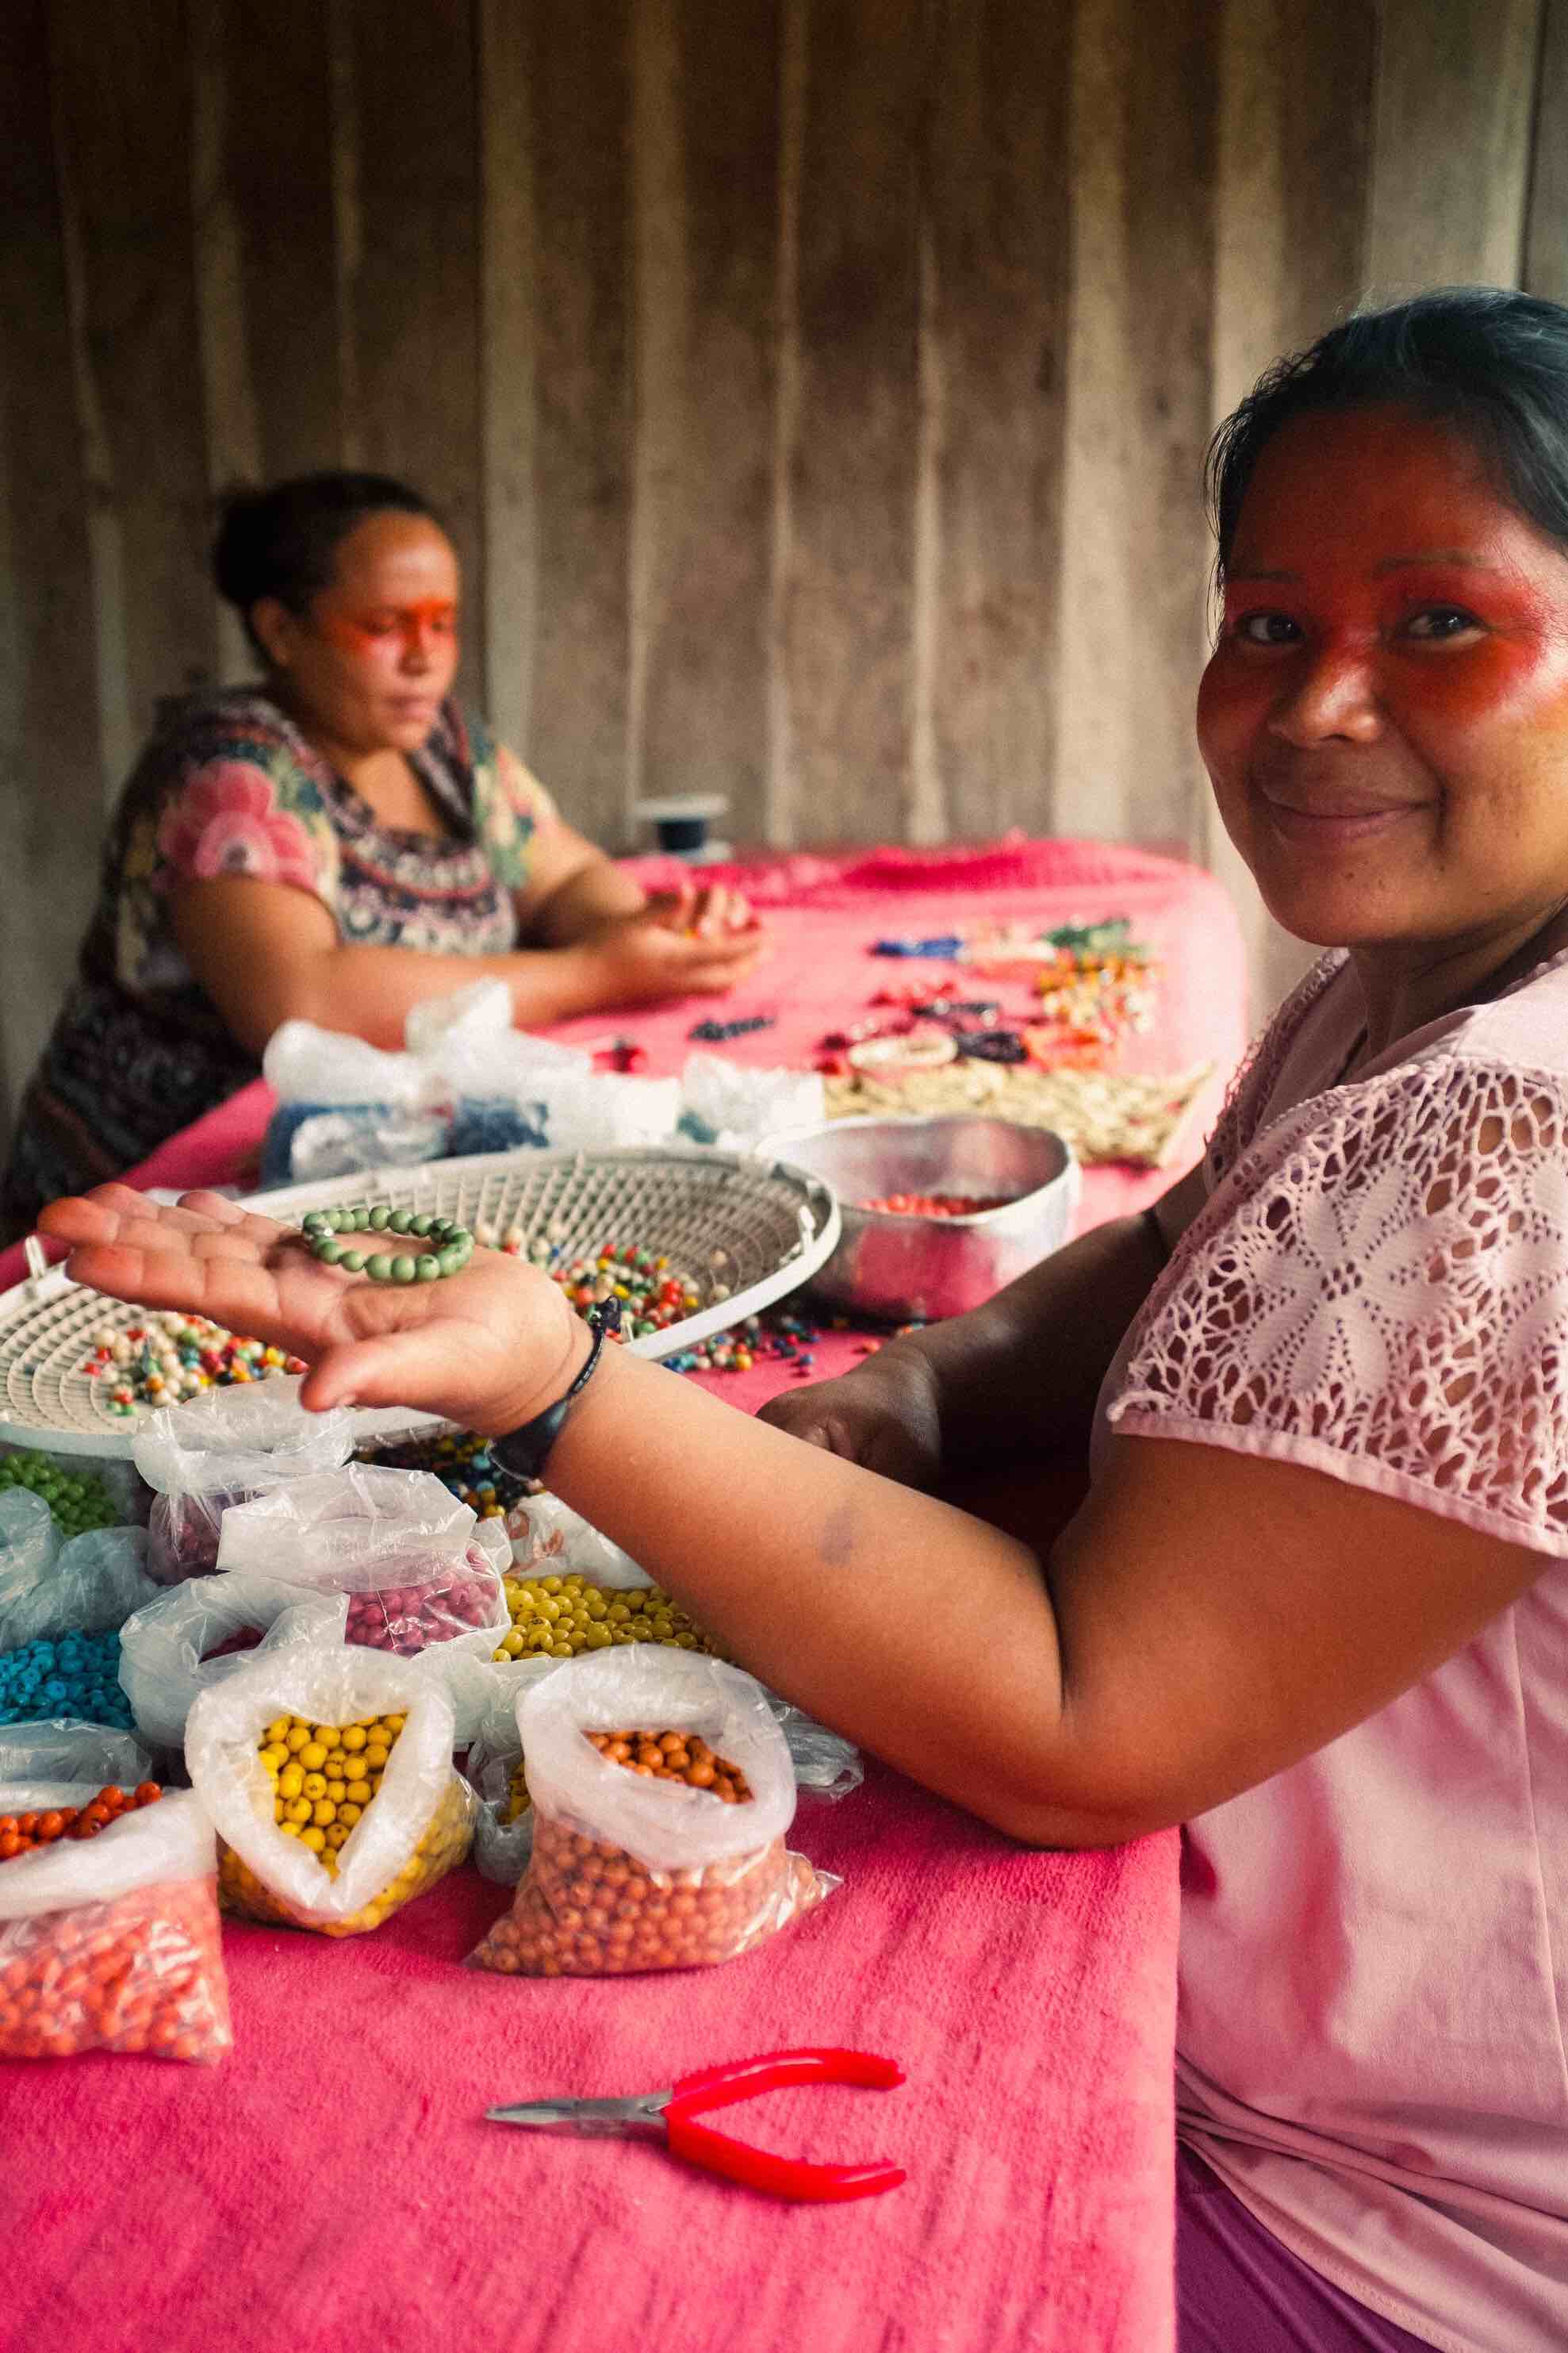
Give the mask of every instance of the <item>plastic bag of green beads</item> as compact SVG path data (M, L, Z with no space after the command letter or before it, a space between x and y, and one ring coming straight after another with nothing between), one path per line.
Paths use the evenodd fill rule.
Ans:
M12 1489L36 1493L47 1504L62 1537L68 1539L95 1529L111 1527L137 1517L131 1492L135 1481L129 1466L106 1463L90 1467L82 1458L61 1458L34 1448L0 1448L0 1495Z

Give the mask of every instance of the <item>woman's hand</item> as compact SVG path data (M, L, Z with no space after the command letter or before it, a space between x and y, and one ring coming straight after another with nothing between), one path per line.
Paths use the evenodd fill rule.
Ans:
M125 1185L108 1185L51 1204L39 1218L39 1230L71 1245L68 1272L97 1290L148 1306L200 1313L230 1328L267 1340L309 1361L301 1398L312 1410L350 1404L405 1406L443 1416L486 1435L499 1435L531 1419L563 1393L587 1354L589 1335L555 1284L536 1269L500 1254L478 1250L461 1273L427 1285L387 1286L348 1276L318 1261L295 1234L210 1192L188 1193L176 1208L156 1206Z
M653 1002L684 995L725 993L749 976L765 951L765 936L747 909L744 928L731 928L729 903L712 894L684 892L657 895L635 914L615 920L599 928L575 951L592 963L595 978L595 1000L607 1006Z
M848 1374L780 1393L761 1408L757 1418L796 1438L914 1489L935 1487L942 1467L942 1438L935 1377L924 1357L888 1346Z

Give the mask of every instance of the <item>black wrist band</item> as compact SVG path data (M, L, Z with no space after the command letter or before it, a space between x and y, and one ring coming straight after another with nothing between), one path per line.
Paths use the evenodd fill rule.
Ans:
M504 1470L519 1478L538 1479L573 1406L595 1370L606 1332L619 1333L621 1319L620 1301L612 1298L590 1309L585 1319L594 1335L586 1361L560 1399L526 1423L490 1442L489 1452Z

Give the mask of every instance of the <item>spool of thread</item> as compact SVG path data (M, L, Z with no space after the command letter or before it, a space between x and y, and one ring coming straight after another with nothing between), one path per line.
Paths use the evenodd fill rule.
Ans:
M708 825L728 808L727 797L721 795L679 795L642 800L635 805L635 817L654 826L658 849L696 864L720 859L728 854L728 845L710 839Z

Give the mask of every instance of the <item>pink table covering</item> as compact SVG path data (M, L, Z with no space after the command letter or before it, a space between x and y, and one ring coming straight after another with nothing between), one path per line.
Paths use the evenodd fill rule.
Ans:
M215 2071L124 2057L0 2066L0 2204L13 2256L0 2308L3 2353L200 2353L243 2341L326 2353L412 2342L429 2353L598 2353L628 2343L677 2342L688 2353L1168 2353L1174 2337L1171 2283L1176 1841L1173 1833L1101 1856L1028 1854L875 1765L864 1788L837 1807L803 1799L793 1842L846 1882L839 1894L784 1936L721 1970L619 1981L524 1983L458 1968L504 1899L466 1870L368 1937L341 1944L240 1925L225 1931L237 2047ZM853 1016L880 980L925 969L865 956L879 932L933 932L976 912L1060 921L1126 911L1167 957L1163 1014L1135 1059L1152 1069L1213 1059L1222 1078L1242 1044L1243 960L1234 913L1212 879L1170 861L1082 844L1006 844L986 852L777 862L743 877L767 908L778 952L742 1000L622 1019L658 1070L679 1068L694 1018L773 1010L778 1024L727 1049L752 1062L803 1059L823 1029ZM709 2180L645 2146L531 2136L481 2122L487 2105L534 2095L649 2090L698 2065L790 2044L841 2042L892 2054L910 2074L899 2092L778 2094L733 2114L733 2127L792 2153L906 2164L906 2186L859 2206L795 2209ZM150 1185L229 1179L266 1124L266 1090L252 1088L169 1144L136 1174ZM1173 1173L1088 1172L1083 1223L1150 1199ZM751 1408L781 1378L771 1363L712 1385ZM854 1335L826 1335L816 1372L852 1359Z

